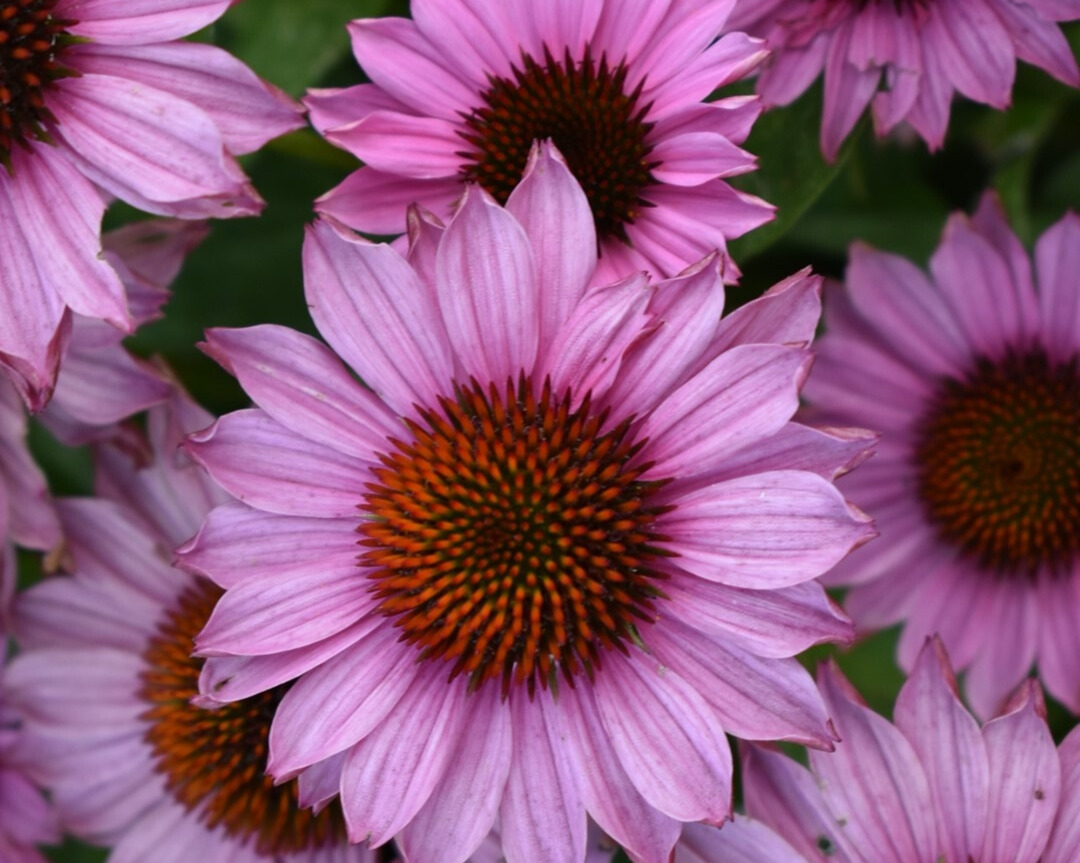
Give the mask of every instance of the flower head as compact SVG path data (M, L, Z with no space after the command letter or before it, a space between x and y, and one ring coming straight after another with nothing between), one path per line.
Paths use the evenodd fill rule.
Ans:
M884 432L877 457L845 486L849 495L877 517L882 536L873 555L856 553L829 576L833 583L855 585L845 602L857 623L869 628L906 620L900 644L901 663L909 669L925 636L939 631L958 669L967 669L968 694L981 715L991 715L1036 662L1047 689L1074 710L1080 710L1080 645L1074 621L1080 609L1080 309L1076 296L1080 219L1071 213L1044 234L1035 248L1035 271L992 195L986 195L974 217L952 216L930 264L930 279L905 259L857 245L852 250L846 288L830 298L818 365L806 392L815 409L831 421L864 424Z
M746 747L743 778L747 812L754 820L741 818L719 830L698 824L688 827L674 859L679 863L851 863L858 861L949 863L1072 863L1080 852L1080 730L1074 731L1055 752L1037 685L1026 684L1002 714L981 727L960 702L951 669L939 641L929 640L897 699L893 724L867 708L836 667L824 668L820 682L841 739L833 752L811 752L809 770L779 752L756 746Z
M1067 84L1080 87L1080 70L1067 40L1055 22L1080 18L1080 9L1075 3L1011 0L738 0L730 25L763 37L773 54L759 79L758 90L767 106L784 105L795 99L824 71L824 109L820 146L830 160L871 102L875 127L880 136L904 121L909 124L935 149L944 142L954 92L1002 110L1009 106L1017 58L1033 63Z
M16 632L22 650L9 669L7 686L13 711L21 722L20 763L52 795L63 829L83 839L112 847L115 860L199 859L208 863L326 863L371 863L369 853L346 844L344 822L337 806L317 814L298 808L296 782L276 786L263 774L269 722L285 688L270 691L247 701L224 705L197 698L202 661L191 657L193 642L222 590L207 580L171 569L168 550L191 533L222 495L176 447L184 432L204 425L211 418L175 393L171 402L149 411L148 463L135 464L126 448L100 444L98 489L104 498L60 500L57 504L66 540L70 574L50 578L20 594L16 604Z
M357 21L350 26L355 54L373 83L340 90L312 91L307 99L315 125L329 140L359 156L366 164L320 200L317 209L357 229L378 234L402 233L406 204L416 201L445 219L457 204L467 183L477 183L503 204L520 180L535 141L553 141L586 193L600 245L600 283L643 269L669 276L773 216L770 205L732 189L722 179L754 169L754 157L739 148L760 110L756 99L742 96L701 103L715 89L742 77L765 58L759 42L736 32L719 37L734 0L620 3L606 0L575 6L550 7L522 0L494 3L489 0L414 0L411 20L388 18Z
M474 186L446 229L414 209L409 258L322 222L312 228L305 246L306 292L320 332L370 388L363 387L320 342L281 327L210 331L207 350L235 374L259 407L227 416L191 439L189 450L238 500L214 511L180 560L226 589L196 647L205 654L204 693L228 701L299 677L279 706L270 737L270 772L281 779L324 759L333 764L351 838L379 845L397 834L407 860L463 861L478 847L497 817L505 856L522 861L582 861L588 813L638 860L667 859L682 820L724 820L730 809L731 760L724 734L831 745L827 717L809 677L791 657L812 642L845 638L846 628L813 578L872 533L865 518L848 507L829 480L868 448L864 432L823 433L791 423L818 310L818 280L803 272L722 320L723 289L715 256L656 286L642 274L588 290L597 256L588 198L550 146L541 146L505 209Z
M214 46L177 40L213 22L230 6L228 0L84 2L80 0L1 0L0 5L0 225L0 364L13 376L35 410L48 399L62 352L64 322L70 311L128 330L133 326L120 278L101 253L100 225L107 199L114 196L148 212L185 218L251 215L262 205L233 158L300 124L297 108L284 95L260 81L241 63Z

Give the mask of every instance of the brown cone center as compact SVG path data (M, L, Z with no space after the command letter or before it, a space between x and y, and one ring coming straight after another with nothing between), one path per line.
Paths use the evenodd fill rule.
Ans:
M145 736L156 757L158 771L166 775L168 791L189 811L196 812L209 829L220 827L243 846L251 842L260 855L276 860L281 855L319 849L329 844L347 844L345 821L337 801L317 815L298 806L296 781L276 786L265 773L270 723L288 686L278 687L246 700L209 710L193 706L191 700L197 693L202 661L191 656L196 635L202 630L222 591L210 582L203 580L183 594L144 653L146 664L139 696L148 706L142 718L150 724Z
M599 236L626 239L625 226L635 221L643 207L651 206L644 196L654 181L648 136L653 124L645 121L649 106L640 104L641 84L627 93L625 65L611 66L603 56L597 63L587 50L583 60L574 60L568 53L559 61L546 52L542 63L525 54L510 78L490 77L490 86L482 95L484 104L465 117L465 128L460 134L471 146L460 154L469 161L460 169L465 180L477 182L503 204L521 179L534 141L553 140L589 199Z
M1080 373L1076 356L1066 363L1053 363L1041 348L1023 354L1011 353L998 362L981 359L964 381L945 380L923 421L915 458L918 467L919 493L927 513L940 535L989 569L1005 574L1033 574L1039 567L1059 571L1074 565L1080 553Z
M516 386L482 388L473 382L408 424L412 440L393 440L362 507L371 517L360 526L363 564L381 600L380 611L394 617L403 639L419 648L422 659L452 662L450 678L467 673L472 689L498 678L506 695L512 685L555 686L557 670L571 686L579 672L590 676L600 667L602 649L627 650L626 642L638 639L635 622L653 620L664 572L656 568L666 538L656 532L655 519L670 508L655 504L655 491L665 483L640 479L648 465L633 462L644 442L633 442L629 421L607 428L607 411L595 411L588 397L575 409L570 392L558 397L546 384L537 398L530 381L522 377Z

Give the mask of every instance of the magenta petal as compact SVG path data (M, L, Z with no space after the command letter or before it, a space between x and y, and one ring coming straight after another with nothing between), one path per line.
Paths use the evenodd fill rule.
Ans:
M726 177L748 172L756 167L754 156L731 143L725 136L704 132L698 132L670 137L658 143L651 155L662 164L653 169L653 175L661 182L679 186L695 186L717 177Z
M375 170L416 179L435 179L455 176L464 159L457 153L464 144L457 133L458 125L448 120L434 117L422 117L386 110L372 111L356 122L328 131L327 137L329 141L349 151Z
M261 81L247 66L225 51L211 45L182 42L166 44L142 45L116 49L101 45L87 46L79 50L79 69L83 72L135 80L198 106L210 116L220 131L226 147L233 155L254 152L269 140L303 125L300 106L274 87Z
M374 452L387 447L387 437L400 433L399 422L385 406L349 374L334 354L316 340L288 328L274 325L262 325L243 329L211 329L207 331L206 351L236 377L252 399L272 417L289 429L347 454L371 460Z
M598 709L615 751L635 787L648 802L665 814L680 821L706 821L716 824L730 817L732 764L730 749L717 715L694 686L680 676L676 670L664 667L656 659L637 653L628 660L612 652L605 656L604 669L596 675L595 691Z
M738 308L722 320L717 330L717 349L731 347L739 344L768 343L800 345L809 344L813 337L821 315L821 293L822 277L811 274L809 268L805 268L773 286L760 297Z
M641 796L631 781L611 744L591 694L579 689L576 693L560 693L560 706L565 712L570 732L568 740L575 750L577 760L580 765L583 798L589 813L604 831L626 849L634 860L667 860L679 835L679 822L658 811Z
M195 643L196 651L201 655L266 655L309 645L336 634L369 613L379 602L357 567L355 550L349 549L345 554L302 564L266 577L255 577L229 589L219 601Z
M935 7L933 14L928 15L924 27L927 50L935 54L948 78L958 91L972 99L1001 109L1008 106L1015 72L1015 57L1012 39L989 3L944 3Z
M308 110L308 118L314 128L321 134L325 136L328 131L355 122L360 118L376 110L385 110L405 113L408 109L395 99L372 83L364 83L349 87L337 89L312 88L308 90L303 99L303 103Z
M324 215L331 216L356 229L375 234L399 234L406 229L405 216L408 206L422 200L425 207L444 217L449 216L453 204L462 193L457 179L420 180L383 173L367 167L362 167L348 176L343 182L317 200L315 210Z
M372 477L365 463L292 432L259 410L245 410L226 415L208 429L190 437L184 446L194 459L205 467L219 484L241 500L257 508L281 514L327 518L358 517L365 486Z
M862 70L851 63L848 56L852 28L849 24L841 27L834 35L828 49L825 64L825 86L823 115L820 139L822 151L829 162L835 158L844 140L854 127L878 88L881 75L880 68Z
M990 793L985 844L978 859L1014 863L1037 863L1044 849L1058 808L1061 791L1061 764L1043 714L1041 694L1034 683L1026 685L1022 703L1015 710L988 723L983 730L990 767L989 783Z
M410 414L414 404L428 404L447 391L453 368L448 339L444 333L435 299L402 257L389 246L372 244L340 231L322 219L308 230L303 249L305 289L311 314L319 330L337 352L390 407L399 414Z
M654 476L689 477L712 468L726 455L778 431L793 415L798 403L798 389L805 375L808 359L806 351L774 345L743 345L725 352L694 377L674 391L642 424L640 435L650 439L646 457L655 464L650 473Z
M535 256L525 231L515 218L477 187L469 187L458 213L449 225L438 248L436 263L438 299L450 341L466 373L499 384L524 372L530 373L537 354L539 333L538 310L541 306Z
M576 769L564 740L568 730L564 726L565 720L547 693L542 692L534 699L528 699L523 691L517 691L502 708L510 707L513 721L513 755L500 811L503 851L507 860L542 860L546 863L579 863L584 859L586 843L586 813Z
M78 23L72 27L72 33L106 44L134 44L169 41L187 36L217 20L231 4L230 0L128 0L121 2L114 0L60 0L56 8L56 15L76 19Z
M989 784L990 780L987 752L979 725L959 700L955 680L940 640L928 640L897 699L894 713L896 725L915 749L929 781L932 802L942 824L940 847L948 860L978 859L988 825Z
M407 824L428 799L440 780L463 731L468 734L474 729L463 728L467 712L465 688L463 682L448 683L441 668L426 666L419 673L397 703L375 728L352 748L342 769L341 802L352 842L365 842L371 847L382 845Z
M368 635L306 674L292 686L279 705L270 733L267 772L279 779L290 778L301 770L351 746L376 728L413 682L419 672L415 650L397 643L398 630L373 616Z
M596 232L593 216L587 198L561 156L550 142L541 142L533 146L525 174L507 201L506 208L524 228L533 250L537 280L545 295L545 302L539 304L539 341L541 357L549 350L552 340L566 322L582 297L597 263Z
M434 863L464 863L487 835L497 815L512 758L512 730L510 713L495 687L490 686L468 696L466 703L469 711L467 727L458 739L443 776L426 802L396 839L406 859Z

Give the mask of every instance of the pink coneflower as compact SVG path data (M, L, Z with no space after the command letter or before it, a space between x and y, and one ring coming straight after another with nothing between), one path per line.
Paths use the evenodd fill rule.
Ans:
M1075 275L1080 271L1080 217L1070 214L1046 232L1036 246L1035 271L992 195L986 195L973 218L954 214L930 263L930 279L905 259L857 245L852 250L846 289L831 296L826 315L827 331L806 397L830 421L864 424L884 432L877 456L844 487L851 498L876 516L882 536L872 554L855 554L830 576L831 583L855 585L844 603L858 624L868 629L906 620L900 643L900 662L909 669L925 637L939 631L958 669L967 669L967 692L980 715L991 715L1035 663L1048 690L1075 711L1080 711L1080 437L1080 306Z
M112 847L112 863L271 863L371 863L369 852L348 845L341 811L333 806L316 815L297 806L297 783L275 786L263 773L270 719L284 689L271 690L245 702L217 706L197 697L201 660L190 657L194 639L222 590L208 580L171 569L168 549L187 536L222 496L199 469L175 450L184 432L211 419L180 396L149 413L147 450L153 455L149 464L137 465L122 450L106 445L101 452L99 489L107 498L60 500L57 505L64 531L70 575L52 577L22 593L16 603L16 630L21 650L8 671L8 693L23 726L18 754L27 771L50 792L64 830L87 841Z
M772 206L733 189L722 179L755 169L755 158L740 148L761 108L756 98L743 96L702 103L713 90L743 77L766 57L759 42L737 32L720 36L734 0L646 0L629 4L610 0L562 5L520 0L413 0L412 19L388 18L357 21L349 25L356 57L373 83L340 90L311 91L307 99L314 124L330 141L352 152L366 164L318 202L318 209L359 230L377 234L400 234L405 228L405 207L416 200L445 220L459 202L466 183L476 182L503 204L521 178L534 140L552 140L587 194L600 245L600 284L642 269L667 277L772 217Z
M1080 728L1070 735L1057 752L1045 721L1041 694L1036 685L1026 684L1004 713L981 727L960 703L951 670L939 642L928 641L898 697L893 724L867 708L836 667L827 667L820 682L841 740L833 752L811 752L809 770L783 754L760 747L746 747L743 776L747 813L758 821L741 818L719 830L701 825L688 826L675 856L675 863L863 863L1075 863L1080 854Z
M130 331L132 324L120 279L101 254L100 223L108 199L114 196L151 213L187 218L252 215L262 204L233 158L300 124L298 110L287 97L257 79L246 66L214 46L177 40L215 21L230 6L228 0L109 0L0 0L0 225L0 364L9 370L35 410L47 401L62 352L63 321L68 310Z
M730 812L731 759L724 734L831 745L821 698L793 655L813 642L845 638L846 626L812 579L872 533L866 518L850 509L829 479L867 449L863 432L823 433L791 423L818 311L818 279L802 272L722 321L721 263L715 256L656 286L639 273L615 284L587 289L596 261L595 228L587 198L552 147L536 148L526 176L504 208L472 186L447 229L414 211L409 258L322 222L310 230L304 253L307 299L318 329L370 388L360 385L326 347L307 336L275 326L210 331L207 350L235 374L260 408L230 414L191 440L190 451L239 500L215 510L181 561L227 589L196 645L206 656L205 693L226 701L300 677L280 705L271 731L269 771L281 779L328 757L336 765L350 837L378 846L398 833L406 859L434 863L466 860L499 815L503 850L510 861L582 861L588 813L638 860L666 859L683 820L723 820Z
M1036 65L1068 84L1080 87L1080 71L1067 41L1055 22L1080 18L1080 8L1074 0L783 0L738 0L729 25L765 38L773 56L759 77L758 91L767 106L785 105L805 91L824 69L824 113L821 131L821 150L831 161L867 106L871 103L876 131L880 136L906 121L935 149L944 142L954 92L1002 110L1009 106L1017 58Z

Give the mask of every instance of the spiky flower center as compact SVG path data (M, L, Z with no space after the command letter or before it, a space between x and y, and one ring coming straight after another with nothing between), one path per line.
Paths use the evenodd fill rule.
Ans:
M653 124L645 121L650 105L640 105L642 82L628 93L626 65L610 66L603 55L597 64L587 49L580 62L573 59L568 50L560 62L546 49L542 63L524 54L520 68L514 67L511 78L489 77L490 87L482 94L483 104L465 118L465 129L459 133L472 146L459 154L468 161L461 169L464 179L479 183L503 204L522 177L533 141L551 139L562 154L589 200L599 235L626 239L625 226L637 220L642 207L651 206L643 195L655 181L651 170L658 164L649 158L653 147L647 140Z
M78 74L60 64L59 58L68 42L66 31L75 21L56 17L52 14L58 0L0 0L0 164L10 167L10 153L16 143L25 144L29 138L42 139L48 137L44 125L56 121L45 103L45 94L58 78Z
M197 812L209 830L221 826L226 834L245 845L253 841L256 852L267 858L321 848L330 843L347 844L344 820L337 802L317 815L298 807L296 782L276 786L265 772L270 721L287 688L282 686L253 697L212 710L195 707L190 700L197 695L202 661L192 657L195 636L201 631L222 591L204 579L183 594L143 654L146 664L138 697L149 707L141 717L149 723L145 738L152 748L159 772L165 775L169 792L189 811Z
M654 620L664 572L656 568L666 538L655 531L655 518L671 508L655 504L655 491L665 483L640 479L649 466L634 461L645 441L633 442L630 419L608 429L608 411L595 411L588 396L575 408L569 391L559 397L545 384L538 399L530 381L523 377L501 390L493 384L487 390L473 382L408 424L412 440L392 440L362 508L371 516L361 526L362 563L373 581L382 613L393 616L405 640L419 648L423 659L452 662L451 678L467 673L472 688L500 678L504 696L512 685L526 684L529 692L555 685L557 670L571 686L578 673L591 677L601 665L601 651L612 647L627 653L626 642L638 639L635 622Z
M1001 361L978 360L972 372L962 381L946 379L922 423L915 458L918 468L919 493L929 517L943 538L959 546L986 568L1005 574L1032 574L1041 566L1059 571L1075 562L1080 552L1080 373L1077 356L1064 363L1053 363L1041 348L1022 353L1008 353Z

